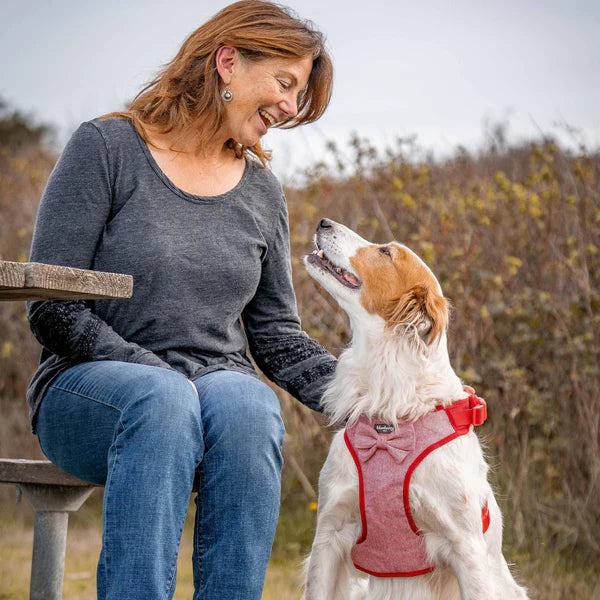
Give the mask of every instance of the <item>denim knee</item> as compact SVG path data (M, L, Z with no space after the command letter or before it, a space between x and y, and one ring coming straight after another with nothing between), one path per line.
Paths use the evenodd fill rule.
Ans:
M274 443L279 447L283 444L284 432L284 426L281 416L279 400L277 396L269 386L257 379L252 378L232 388L231 393L240 399L235 404L235 415L231 423L233 436L238 439L241 449L246 445L253 445L255 448L257 443L269 444Z
M230 372L220 377L215 376L210 381L211 374L206 376L210 382L204 387L200 387L206 446L218 444L222 447L235 448L235 455L240 458L247 457L248 463L262 454L275 455L277 462L281 462L280 452L284 436L284 429L278 397L267 385L255 378L244 374Z
M239 403L237 408L239 412L237 426L241 428L241 432L246 431L253 435L270 439L279 440L279 445L283 444L283 435L284 431L278 397L270 387L258 379L254 379L249 382L245 382L240 391L243 395L244 401Z
M130 400L122 412L123 426L144 427L145 436L155 437L157 444L169 440L169 445L201 442L202 437L201 411L198 395L192 383L181 374L164 369L154 369L150 372L136 377L131 380Z

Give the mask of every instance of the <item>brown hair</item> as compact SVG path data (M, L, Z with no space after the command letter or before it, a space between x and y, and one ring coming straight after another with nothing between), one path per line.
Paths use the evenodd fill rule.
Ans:
M222 125L224 112L220 90L220 78L216 68L216 54L219 48L226 45L234 46L244 58L256 62L268 58L300 59L309 56L313 56L313 64L306 88L299 94L297 115L276 125L286 129L315 121L322 116L331 98L333 73L332 61L324 46L324 37L311 22L302 20L285 7L263 0L242 0L226 7L197 29L186 39L175 57L158 75L139 92L126 111L110 113L102 118L118 116L131 119L144 141L149 142L146 130L147 125L163 134L182 135L185 129L193 127L197 130L198 148L201 152ZM242 146L233 140L228 141L229 146L239 158L247 151L257 156L264 165L271 156L263 150L259 142L251 147Z

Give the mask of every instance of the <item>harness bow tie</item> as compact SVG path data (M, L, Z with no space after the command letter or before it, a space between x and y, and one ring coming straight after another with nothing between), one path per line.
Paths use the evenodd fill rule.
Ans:
M371 458L378 449L386 450L396 462L401 463L410 452L414 450L415 446L415 434L413 424L405 424L399 429L394 430L391 434L378 434L371 425L361 422L357 427L355 436L354 445L365 462Z

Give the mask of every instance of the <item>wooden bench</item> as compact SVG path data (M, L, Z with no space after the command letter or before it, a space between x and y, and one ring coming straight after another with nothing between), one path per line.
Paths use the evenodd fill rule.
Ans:
M30 591L30 600L61 600L62 594L68 522L68 513L77 511L97 487L101 486L84 481L66 473L49 461L18 459L0 459L0 483L14 484L32 504L35 512ZM194 492L198 491L199 476L196 472L193 488Z
M77 511L97 486L69 475L48 461L17 459L0 459L0 483L15 484L33 505L35 512L34 533L30 593L30 600L60 600L62 595L68 516L69 512ZM125 299L131 297L133 290L133 278L128 275L100 272L39 263L23 263L0 260L0 300L73 299Z
M16 485L30 501L35 511L33 550L30 591L30 600L61 600L62 594L68 518L68 513L77 511L97 486L69 475L48 461L0 458L0 483ZM126 275L91 271L38 263L19 263L0 260L0 300L57 299L85 298L90 299L118 298L125 299L131 297L133 289L133 277ZM286 460L296 473L303 488L311 500L316 500L316 493L294 458L291 454ZM197 472L193 487L194 492L198 491L199 477Z

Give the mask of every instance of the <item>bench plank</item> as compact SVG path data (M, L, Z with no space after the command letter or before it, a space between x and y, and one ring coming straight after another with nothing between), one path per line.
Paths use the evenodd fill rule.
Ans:
M49 461L21 459L12 459L0 458L0 483L27 484L35 484L57 486L64 486L87 487L91 486L98 487L103 486L85 481L66 473ZM198 469L195 474L193 486L193 492L198 492L200 483L200 479Z
M133 291L133 278L129 275L96 271L38 263L23 263L7 261L0 261L0 300L55 299L75 299L79 298L92 299L120 299L131 298Z
M86 487L93 486L100 487L95 484L85 481L64 472L60 468L48 461L38 460L14 459L0 459L0 483L28 483L57 486L65 486Z

